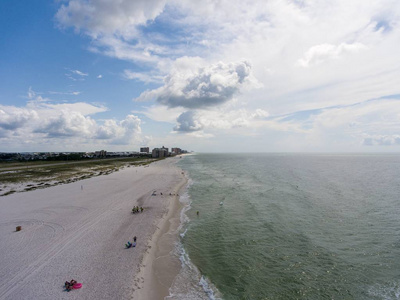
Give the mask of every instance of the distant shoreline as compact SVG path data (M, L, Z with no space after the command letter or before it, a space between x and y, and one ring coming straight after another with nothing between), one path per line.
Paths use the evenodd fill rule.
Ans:
M24 166L18 166L26 163L15 163L13 167L4 167L0 164L0 197L9 195L18 192L22 192L45 188L52 186L71 183L96 176L107 175L126 167L147 165L159 159L141 158L114 158L110 159L102 159L55 163L53 162L32 162L28 163Z

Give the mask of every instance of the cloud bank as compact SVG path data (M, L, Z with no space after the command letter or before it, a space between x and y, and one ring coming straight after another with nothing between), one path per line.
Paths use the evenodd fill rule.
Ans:
M40 149L44 145L57 143L64 148L79 143L86 143L104 145L131 145L140 143L142 139L141 120L137 116L130 114L125 117L125 119L118 121L113 119L97 120L92 117L96 114L107 111L106 107L92 105L87 103L80 102L74 103L54 103L49 99L42 98L31 91L29 95L36 97L29 101L25 107L8 106L0 105L0 134L3 144L24 144L29 143Z

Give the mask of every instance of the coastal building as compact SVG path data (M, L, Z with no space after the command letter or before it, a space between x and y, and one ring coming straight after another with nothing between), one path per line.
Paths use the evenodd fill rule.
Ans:
M163 146L162 146L161 150L162 149L166 152L166 156L169 156L169 150L168 152L169 149Z
M171 150L171 154L173 155L177 155L182 153L182 149L180 148L174 147L176 148L172 148Z
M105 158L107 154L107 151L103 150L99 150L101 151L95 151L95 157L100 158Z
M152 151L152 158L163 158L168 156L168 152L167 152L166 148L154 148Z
M149 147L141 147L140 149L140 153L145 153L149 154L150 150L149 151Z

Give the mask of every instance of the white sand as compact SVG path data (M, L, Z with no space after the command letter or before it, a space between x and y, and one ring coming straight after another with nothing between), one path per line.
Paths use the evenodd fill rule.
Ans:
M179 221L180 204L176 197L168 195L177 192L185 183L185 178L174 164L177 158L171 158L143 167L128 168L106 176L96 177L68 184L0 197L0 299L161 299L168 294L168 288L178 270L177 262L168 255L173 246L174 238ZM81 289L67 292L63 289L64 282L73 278L84 285ZM125 249L124 244L136 235L138 239L136 248ZM146 209L142 213L132 214L131 210L134 205L142 206ZM15 229L17 225L22 225L22 231L16 233ZM156 190L156 196L151 195Z

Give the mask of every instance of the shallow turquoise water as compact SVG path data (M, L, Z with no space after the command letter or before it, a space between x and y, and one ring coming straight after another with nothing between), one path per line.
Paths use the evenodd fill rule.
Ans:
M224 299L400 299L400 155L322 155L256 154L198 154L184 157L178 165L187 171L193 183L188 190L192 208L186 212L190 220L181 231L187 230L181 242L191 261L213 286L214 293L206 294L208 298L220 297Z

